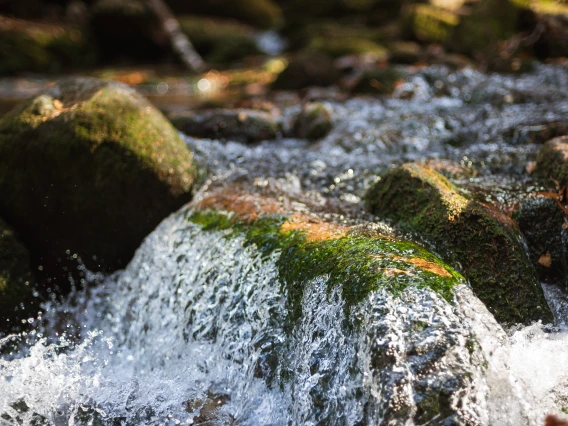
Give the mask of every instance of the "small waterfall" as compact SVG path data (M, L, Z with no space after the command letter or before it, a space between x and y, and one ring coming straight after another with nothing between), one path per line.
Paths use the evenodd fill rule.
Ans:
M278 251L264 258L254 246L245 246L243 236L227 235L226 231L204 231L188 220L189 211L183 209L166 220L143 243L128 268L102 280L96 288L76 293L64 304L48 309L41 320L44 325L25 335L4 338L2 346L15 339L23 348L15 356L5 355L0 362L0 424L82 425L139 424L200 424L276 425L443 424L489 425L504 412L519 425L532 424L526 405L510 384L506 361L498 357L499 348L486 340L499 338L508 352L507 337L481 303L463 286L458 292L455 306L429 290L410 287L395 298L384 289L372 293L362 302L347 309L339 287L329 288L323 276L304 284L301 319L293 321L288 316L286 289L279 281L276 265ZM498 383L501 389L491 390L488 372L506 379ZM498 395L501 404L491 411ZM515 348L520 338L513 337Z

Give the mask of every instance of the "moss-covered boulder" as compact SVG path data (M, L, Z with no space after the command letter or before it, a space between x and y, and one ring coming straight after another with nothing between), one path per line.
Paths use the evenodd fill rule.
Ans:
M199 16L183 16L178 18L183 31L189 38L197 50L208 62L217 63L229 63L233 61L240 60L247 56L262 54L256 42L254 30L249 26L233 20L218 18Z
M528 197L521 202L518 210L515 215L516 222L527 242L531 258L538 272L541 281L566 286L568 279L568 244L565 226L567 217L556 195L544 193Z
M330 107L320 102L308 102L303 106L294 123L294 133L297 137L315 140L323 137L329 133L333 126L333 112Z
M493 208L468 199L461 195L456 187L440 174L429 167L413 163L409 163L391 170L368 191L366 198L371 212L391 219L403 228L415 232L435 249L450 264L460 266L476 294L501 323L527 323L540 319L546 322L552 319L533 266L525 251L519 233L510 219Z
M356 93L381 94L389 95L393 93L396 87L396 85L403 77L402 73L391 67L383 67L385 68L380 68L363 71L352 88L352 91Z
M180 130L188 135L203 138L233 140L250 143L275 138L282 132L282 124L278 117L272 113L263 111L248 109L211 109L213 110L193 112L178 115L171 118L173 124Z
M12 74L22 72L59 72L66 71L70 68L84 67L93 63L95 59L94 51L85 34L76 28L54 25L42 24L0 16L0 74Z
M340 74L334 64L332 58L327 55L321 53L310 51L303 51L290 60L288 65L277 77L272 86L276 90L297 90L312 86L318 86L322 87L329 86L336 82L339 78Z
M560 136L562 137L555 138L545 143L542 147L538 155L536 162L536 166L533 175L541 178L554 180L560 186L568 185L568 136Z
M113 269L126 264L141 241L165 216L191 199L191 190L196 174L192 156L174 128L149 102L126 85L89 78L65 79L37 96L19 105L0 120L0 214L14 226L37 259L64 257L64 253L79 254L88 267L95 269Z
M18 238L14 230L0 218L0 321L11 321L22 318L26 313L30 313L33 306L33 287L35 279L31 271L31 266L29 253L27 249ZM7 328L2 326L3 329Z
M348 308L366 298L373 290L386 289L395 295L410 287L431 289L448 302L453 300L455 287L465 282L463 276L426 249L415 243L361 228L336 223L322 219L312 213L293 213L278 200L246 193L238 188L230 187L204 196L194 208L188 220L202 226L205 231L224 230L227 238L244 233L246 245L255 245L266 257L277 250L281 253L278 263L279 277L288 288L288 295L294 318L301 316L302 284L318 277L327 277L329 286L343 286L342 292Z

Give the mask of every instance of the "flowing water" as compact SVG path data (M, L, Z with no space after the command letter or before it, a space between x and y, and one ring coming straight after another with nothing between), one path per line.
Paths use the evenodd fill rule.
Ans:
M568 404L568 338L565 296L558 288L546 288L557 322L553 325L535 324L504 331L465 284L458 288L452 304L418 283L395 296L379 289L354 306L346 306L340 286L329 288L326 275L304 283L300 318L291 317L287 286L278 279L278 250L267 257L243 241L245 236L205 230L188 220L190 205L169 216L144 242L127 268L108 277L89 274L90 286L75 291L65 302L48 301L28 332L0 339L0 425L170 425L179 424L290 425L540 425L546 413L561 413ZM390 99L359 98L346 101L325 101L334 113L334 130L318 143L286 138L249 147L235 142L186 138L187 144L211 173L196 198L219 186L238 185L248 191L276 197L296 211L314 211L340 221L363 222L374 219L364 213L359 199L377 172L404 161L431 158L449 159L478 171L459 184L491 201L512 202L519 194L537 189L523 170L534 159L544 135L550 136L561 122L568 123L568 67L541 64L532 74L515 77L483 74L467 69L455 72L439 67L405 69L406 81ZM283 120L293 117L300 107L293 105L283 109ZM382 222L378 227L387 234L394 231Z

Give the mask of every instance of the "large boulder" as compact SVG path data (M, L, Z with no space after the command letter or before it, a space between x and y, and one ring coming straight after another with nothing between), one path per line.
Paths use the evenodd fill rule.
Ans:
M196 175L192 154L187 148L172 125L144 98L126 85L89 78L65 79L37 96L19 105L0 120L0 212L18 231L38 261L63 257L68 254L81 256L87 267L95 269L112 269L125 265L144 237L167 215L191 199L191 191Z
M552 319L534 268L525 250L519 234L511 219L487 205L468 199L461 195L456 187L434 169L414 163L409 163L391 170L371 188L367 194L368 204L372 212L393 220L403 228L415 232L421 236L450 264L459 265L470 282L475 293L502 324L527 323L540 319L548 322Z
M18 238L13 228L0 219L0 321L5 321L9 328L10 321L22 318L22 316L31 311L33 296L33 287L35 280L32 272L29 253L27 249ZM2 328L6 328L3 324Z

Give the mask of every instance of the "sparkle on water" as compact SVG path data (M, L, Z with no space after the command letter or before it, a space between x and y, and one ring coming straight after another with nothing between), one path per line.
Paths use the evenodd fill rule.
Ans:
M91 288L74 292L64 304L49 302L30 333L0 339L0 425L91 425L148 424L329 425L390 424L538 425L546 412L562 413L568 406L568 357L563 355L568 339L565 329L537 324L504 332L481 303L465 286L457 291L455 304L450 304L427 289L410 288L395 298L382 290L371 294L359 304L346 311L339 287L328 291L325 276L303 284L302 316L296 324L288 316L286 289L278 279L276 251L266 259L236 235L228 239L223 231L206 232L187 220L188 211L184 208L164 221L145 241L126 270L107 277L96 277ZM563 66L538 66L533 74L514 77L482 74L469 69L453 72L437 67L406 71L406 81L391 99L352 99L342 103L327 101L334 112L334 130L315 145L301 140L266 141L256 146L189 138L185 141L213 174L206 186L237 182L255 190L271 190L295 202L324 210L334 198L340 200L342 213L360 215L360 196L377 171L394 164L428 157L452 159L482 171L465 185L508 189L539 148L530 139L532 127L568 119L568 70ZM558 323L565 323L562 296L547 292ZM284 108L283 120L291 119L300 107Z

